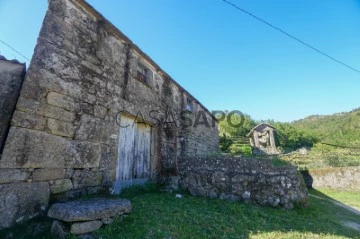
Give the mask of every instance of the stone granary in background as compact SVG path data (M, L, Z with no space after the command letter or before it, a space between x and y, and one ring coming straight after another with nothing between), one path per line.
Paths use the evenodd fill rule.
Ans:
M261 123L256 126L250 130L250 132L246 136L250 138L250 143L252 147L254 155L255 154L262 154L273 155L278 154L278 152L276 148L274 135L275 129L274 127L270 125L265 123Z
M159 177L177 175L177 160L187 155L197 156L211 153L218 150L218 131L216 122L211 113L188 92L176 82L130 40L100 14L83 0L50 0L49 5L31 62L24 79L24 65L3 60L0 63L1 88L0 95L1 116L0 147L5 141L0 161L0 229L30 218L46 210L49 201L65 200L72 197L106 190L119 191L123 185ZM15 69L10 74L16 81L8 81L6 70ZM206 120L209 124L200 124L195 127L194 123L199 116L201 123ZM193 122L189 126L189 119Z

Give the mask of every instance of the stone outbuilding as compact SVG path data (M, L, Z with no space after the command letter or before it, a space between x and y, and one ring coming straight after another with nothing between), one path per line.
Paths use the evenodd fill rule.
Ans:
M246 136L250 138L250 143L252 147L254 155L255 154L264 154L271 155L278 154L276 147L274 134L275 132L275 128L269 124L263 123L261 123L256 126L250 130L250 132Z
M122 187L168 176L177 175L177 162L187 155L197 156L210 154L218 150L218 132L216 119L212 115L200 102L179 84L127 37L84 0L49 0L49 5L26 76L22 79L18 79L11 101L16 104L16 109L9 107L8 114L1 116L1 128L4 124L7 128L1 129L0 144L4 145L0 161L0 229L31 218L47 209L49 198L53 201L64 200L78 196L102 191L119 192ZM24 77L23 66L9 62L0 62L3 65L11 65L17 75ZM6 80L1 78L1 97L8 97L9 89L4 94L2 85ZM8 129L10 119L12 126Z

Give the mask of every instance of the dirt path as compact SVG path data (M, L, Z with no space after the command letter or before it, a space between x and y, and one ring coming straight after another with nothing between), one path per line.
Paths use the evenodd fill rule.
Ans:
M356 209L342 203L334 200L321 197L311 194L308 195L311 196L321 200L327 201L332 203L349 211L355 214L360 216L360 211ZM341 223L345 226L351 228L360 232L360 223L358 222L351 221L347 220L342 220Z
M308 195L319 199L324 200L331 202L336 205L341 207L356 214L360 216L360 211L354 208L340 202L334 200L321 197L311 194Z

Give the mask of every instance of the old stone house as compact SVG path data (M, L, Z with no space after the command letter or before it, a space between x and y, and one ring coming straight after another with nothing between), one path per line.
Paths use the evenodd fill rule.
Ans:
M218 133L216 121L208 110L188 92L177 83L148 56L106 19L83 0L50 0L49 5L32 59L24 79L19 81L20 94L14 90L12 102L16 103L15 112L11 108L6 115L0 115L7 129L1 131L1 138L6 138L0 161L0 229L30 218L47 208L49 200L59 200L104 190L118 191L125 185L177 174L177 162L187 155L194 156L208 154L218 149ZM23 72L19 69L17 77L22 77ZM7 127L11 117L11 128ZM9 97L0 92L1 97ZM5 61L0 64L11 64Z
M250 143L255 154L266 154L271 155L278 154L278 152L276 148L275 139L274 135L275 129L274 127L270 125L265 123L261 123L256 126L250 130L250 131L247 135L250 139Z

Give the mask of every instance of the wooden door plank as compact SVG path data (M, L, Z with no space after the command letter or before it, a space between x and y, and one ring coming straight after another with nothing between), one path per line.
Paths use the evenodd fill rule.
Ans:
M144 124L137 124L136 130L135 133L135 140L134 163L133 178L148 178L150 174L150 144L151 128L148 126Z
M117 170L116 168L117 176L117 180L124 180L131 179L132 177L133 158L134 150L135 125L133 125L133 119L125 116L121 116L121 125L129 125L128 127L124 128L120 128L119 137L118 157L117 164Z

